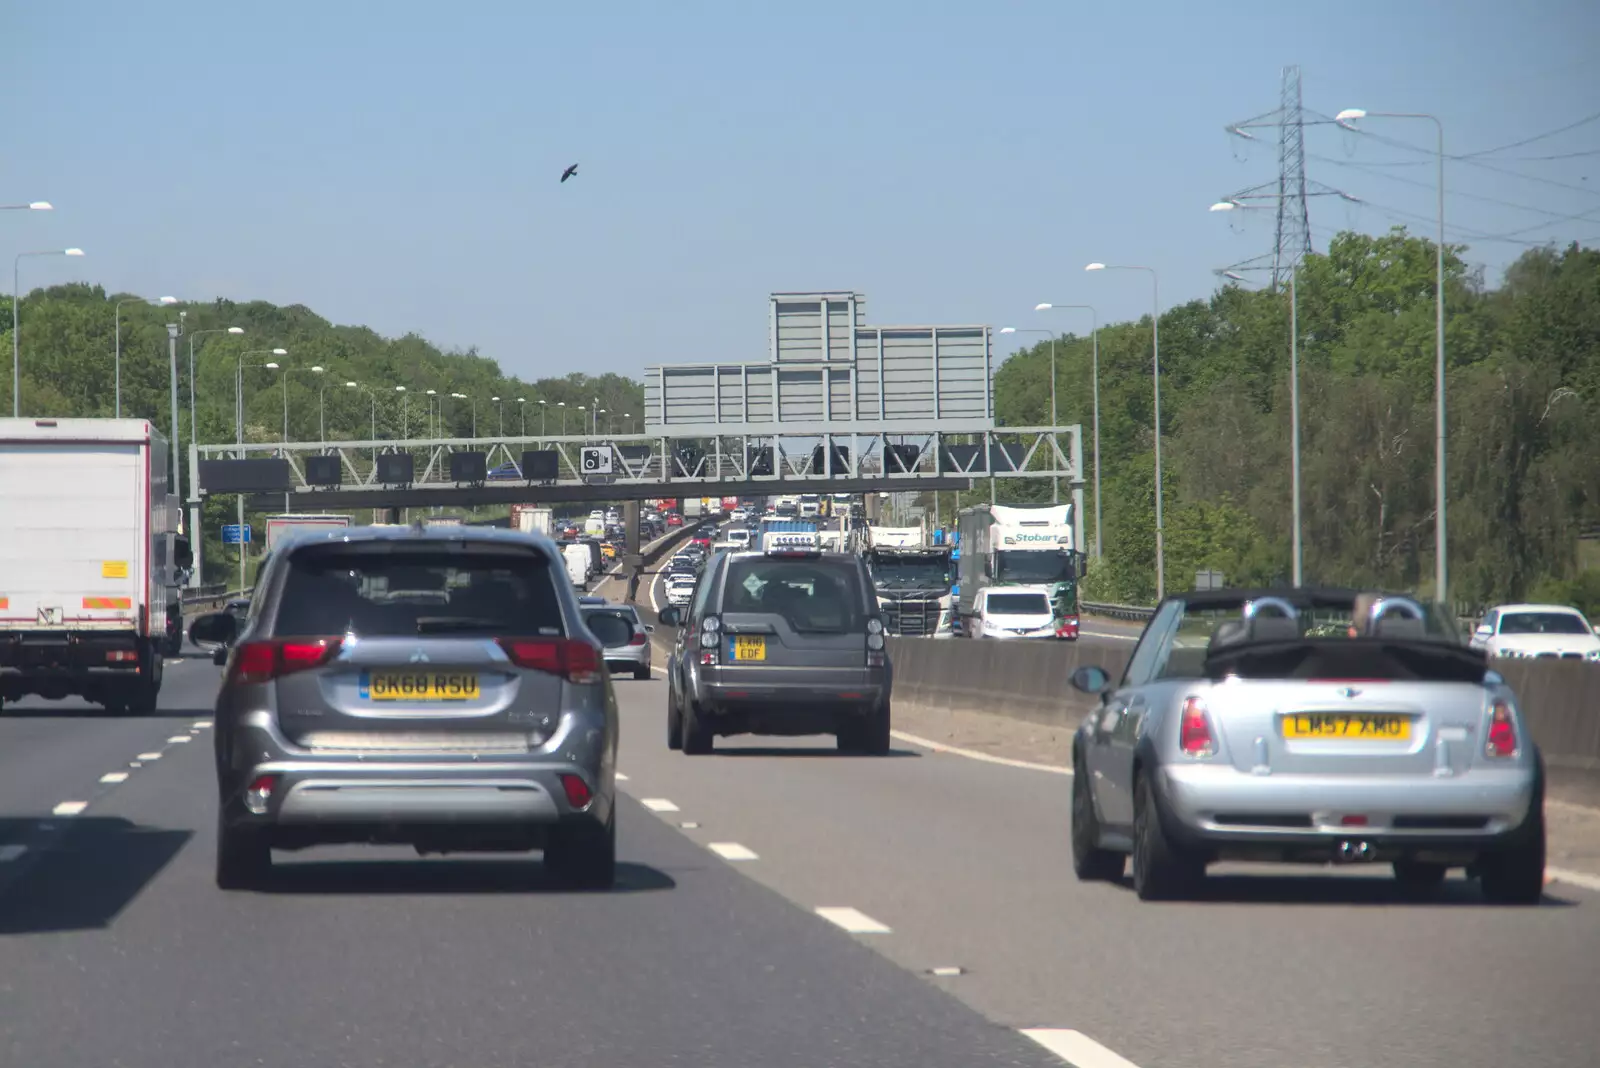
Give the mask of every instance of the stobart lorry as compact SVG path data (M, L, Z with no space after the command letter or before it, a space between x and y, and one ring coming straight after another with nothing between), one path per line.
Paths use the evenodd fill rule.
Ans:
M179 501L169 490L167 442L144 419L0 418L0 704L33 694L53 700L76 695L116 712L149 713L156 709L165 658L177 656L182 642L182 591L192 559L188 539L179 534Z
M951 632L954 619L952 588L955 578L949 545L931 544L922 526L897 528L869 526L867 530L867 546L864 552L886 631L893 635L911 637L947 637Z
M982 505L962 511L957 522L962 550L959 565L959 610L965 632L973 634L974 605L981 590L993 586L1018 585L1045 585L1051 589L1057 637L1076 640L1079 628L1079 583L1086 572L1086 557L1077 547L1072 504L1040 507L1017 507Z

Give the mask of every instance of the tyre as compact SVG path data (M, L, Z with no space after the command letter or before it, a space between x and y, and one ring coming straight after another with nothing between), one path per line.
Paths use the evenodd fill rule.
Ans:
M544 863L551 877L562 885L577 889L599 890L610 889L615 883L615 817L614 813L603 827L586 822L559 825L551 830L544 851Z
M1169 837L1160 817L1159 804L1148 776L1140 775L1135 786L1133 873L1135 892L1142 901L1179 900L1193 893L1204 874L1204 864L1189 855Z
M870 756L887 756L890 748L891 706L887 701L859 717L852 717L845 722L836 733L836 745L840 752Z
M1393 873L1402 890L1412 893L1423 893L1433 890L1442 883L1448 872L1448 866L1440 863L1405 860L1400 860L1393 863Z
M633 676L636 681L646 681L650 680L652 673L650 665L646 664L639 664L634 667L633 672Z
M271 870L272 861L270 844L264 832L260 828L231 826L219 816L217 832L215 881L218 888L225 890L248 890L260 885Z
M711 753L714 747L714 736L709 726L700 715L691 698L681 709L682 737L681 751L686 755L705 755Z
M669 691L667 705L667 743L669 750L681 750L683 739L683 727L682 716L675 699L671 693L671 685L669 680Z
M1074 872L1080 881L1117 881L1123 876L1126 866L1125 854L1103 849L1098 845L1100 829L1091 794L1087 771L1081 760L1075 760L1071 807L1071 843Z
M1537 792L1529 816L1510 844L1482 858L1479 867L1480 892L1488 903L1504 905L1537 905L1543 896L1546 856L1546 831L1543 812L1542 789Z
M118 703L117 711L124 714L144 716L153 714L157 710L159 695L159 683L141 680L128 688Z

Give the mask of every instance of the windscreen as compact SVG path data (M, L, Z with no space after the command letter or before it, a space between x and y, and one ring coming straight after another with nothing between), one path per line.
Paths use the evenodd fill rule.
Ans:
M943 554L912 555L908 554L874 553L869 562L875 586L884 590L941 587L948 586L953 581L949 557Z
M782 617L797 633L845 633L865 628L857 567L840 560L753 557L735 560L729 565L721 609L727 613L775 614Z
M1072 555L1066 552L1041 550L1001 550L996 552L997 564L995 577L1002 581L1020 583L1042 583L1068 581L1076 577Z
M347 634L358 637L399 637L430 634L531 635L559 636L563 633L561 606L546 558L534 553L494 553L417 549L395 552L343 545L295 553L290 563L274 628L279 636Z
M631 620L622 613L612 610L585 612L585 622L589 629L607 649L628 645L633 636L635 629Z
M1572 635L1593 633L1585 620L1574 613L1560 612L1517 612L1502 615L1499 631L1500 635Z
M1038 593L1013 593L1001 594L991 593L986 602L988 615L1046 615L1052 612L1046 595Z

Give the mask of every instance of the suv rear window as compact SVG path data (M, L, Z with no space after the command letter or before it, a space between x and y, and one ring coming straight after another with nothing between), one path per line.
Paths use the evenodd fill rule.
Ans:
M561 606L547 559L535 553L452 549L391 551L388 546L341 545L298 552L291 557L274 628L278 635L352 635L360 637L398 637L431 634L532 635L563 635Z
M598 610L585 613L585 622L591 632L608 648L628 645L633 636L635 629L633 621L624 613L614 610Z
M780 615L797 633L846 633L864 629L860 572L852 562L819 558L790 558L746 557L730 561L723 590L722 612Z

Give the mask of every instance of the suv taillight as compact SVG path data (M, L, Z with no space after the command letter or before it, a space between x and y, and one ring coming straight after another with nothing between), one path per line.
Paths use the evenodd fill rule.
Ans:
M632 646L642 646L647 644L647 636L643 631L635 632L628 643Z
M237 683L258 684L319 666L336 656L343 640L337 637L320 638L269 639L245 642L236 648L230 668L230 681Z
M1492 758L1507 758L1515 756L1518 750L1517 733L1513 715L1509 704L1502 700L1495 700L1492 706L1490 721L1485 744L1485 754Z
M601 679L601 656L593 647L584 642L567 638L544 638L536 639L502 638L497 641L513 664L521 668L557 675L575 684L593 684Z
M1198 697L1188 697L1183 703L1180 722L1180 748L1187 755L1199 757L1210 756L1216 752L1215 742L1204 703Z

